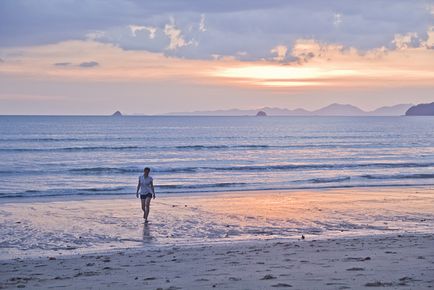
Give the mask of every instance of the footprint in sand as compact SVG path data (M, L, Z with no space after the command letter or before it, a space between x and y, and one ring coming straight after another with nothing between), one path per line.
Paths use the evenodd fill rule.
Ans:
M276 279L276 277L272 276L274 275L268 274L266 275L262 278L259 280L267 280Z
M354 268L349 268L345 270L347 271L363 271L366 269L358 267L352 267Z
M280 288L288 288L293 287L292 285L284 283L279 283L271 285L271 287Z

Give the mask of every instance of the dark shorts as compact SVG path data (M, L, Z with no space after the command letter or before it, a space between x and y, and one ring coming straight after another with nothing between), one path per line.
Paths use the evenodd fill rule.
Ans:
M140 194L140 199L152 198L152 193L148 193L146 194Z

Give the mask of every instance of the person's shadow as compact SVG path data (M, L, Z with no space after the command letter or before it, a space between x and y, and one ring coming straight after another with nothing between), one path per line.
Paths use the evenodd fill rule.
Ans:
M149 224L145 223L143 225L143 242L146 243L151 243L153 240L153 235L152 237L151 232Z

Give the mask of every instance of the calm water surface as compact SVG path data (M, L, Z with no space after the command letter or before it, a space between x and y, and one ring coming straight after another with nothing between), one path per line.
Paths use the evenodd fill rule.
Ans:
M155 181L157 193L171 194L197 192L260 189L283 189L338 187L434 185L434 117L186 117L94 117L0 116L0 198L15 197L65 196L82 195L122 195L134 193L138 177L145 166L151 167Z

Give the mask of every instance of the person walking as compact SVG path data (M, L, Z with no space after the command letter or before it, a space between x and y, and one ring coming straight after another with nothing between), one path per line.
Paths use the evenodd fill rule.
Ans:
M148 218L150 210L150 203L152 198L155 199L155 192L153 182L153 178L149 175L150 171L150 168L146 167L145 169L144 167L144 174L139 176L139 179L136 192L136 197L139 198L139 193L140 191L141 206L144 213L143 218L145 219L145 223L148 223Z

